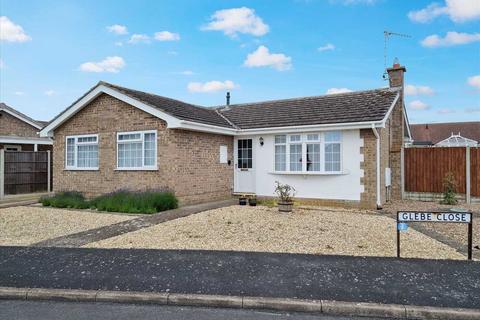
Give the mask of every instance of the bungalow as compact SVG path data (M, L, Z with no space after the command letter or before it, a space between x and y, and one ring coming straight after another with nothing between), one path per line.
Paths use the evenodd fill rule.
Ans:
M46 137L41 138L38 133L47 123L42 121L35 120L9 106L4 103L0 103L0 149L3 149L7 151L44 151L52 149L52 141L50 138Z
M278 181L292 185L297 191L297 198L314 199L319 202L359 205L363 207L381 207L386 200L401 198L401 154L408 125L403 99L403 83L405 68L397 64L387 70L391 87L357 92L233 105L228 104L215 108L206 108L104 82L100 82L50 122L41 132L41 136L54 138L54 191L75 190L92 196L121 189L141 190L167 187L174 190L183 204L230 197L233 193L249 193L267 197L274 196L274 182Z

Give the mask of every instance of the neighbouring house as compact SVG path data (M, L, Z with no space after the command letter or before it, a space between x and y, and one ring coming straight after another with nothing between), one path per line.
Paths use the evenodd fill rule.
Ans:
M41 151L52 150L52 140L47 137L40 137L39 132L48 122L35 120L16 110L4 103L0 103L0 149L3 149L7 151Z
M436 123L414 124L410 125L413 142L412 146L424 146L447 147L464 147L468 146L475 147L480 146L480 121L474 122L464 122L442 123Z
M182 203L200 202L229 197L233 194L255 194L259 196L274 196L274 181L291 184L297 191L297 198L313 199L319 203L379 207L389 199L400 199L402 190L401 152L409 131L403 100L404 67L397 64L387 70L391 87L356 92L232 105L228 104L214 108L206 108L152 94L126 88L104 82L100 82L50 122L41 132L41 136L54 138L54 191L73 190L92 196L121 189L142 190L168 187L174 190Z

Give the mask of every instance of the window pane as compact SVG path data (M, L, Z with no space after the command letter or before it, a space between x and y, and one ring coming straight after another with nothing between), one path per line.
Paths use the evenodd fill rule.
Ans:
M118 144L118 158L119 156L118 163L119 167L128 168L139 168L143 166L142 161L143 163L142 152L142 142L129 142L125 143Z
M319 141L319 134L308 134L307 136L307 140L310 141Z
M291 145L290 146L290 171L301 171L302 169L302 145L300 144L293 144Z
M155 165L156 150L155 149L155 142L156 134L154 133L146 133L144 136L144 162L145 166L151 166Z
M77 148L77 167L82 168L94 168L98 167L98 145L94 144L90 144L88 145L78 145Z
M291 135L290 137L290 141L293 142L297 142L301 141L301 135Z
M287 143L286 142L286 135L279 135L275 136L275 144Z
M341 132L337 131L333 131L331 132L326 132L325 135L325 141L328 142L340 142L341 140Z
M66 166L69 167L75 166L75 161L74 156L75 152L75 138L69 138L67 139L67 143L66 150L67 148L66 159Z
M316 143L317 144L307 144L307 171L320 171L320 144Z
M237 141L238 145L237 149L238 148L237 152L238 156L238 168L242 169L245 168L252 168L252 157L253 159L252 152L252 140L250 139L241 139Z
M275 171L286 171L286 146L284 145L279 145L275 146Z
M130 134L120 134L118 139L121 141L132 140L137 140L141 139L141 134L139 133L132 133Z
M329 171L332 172L336 171L340 171L341 167L341 147L340 143L326 143L325 146L325 171Z

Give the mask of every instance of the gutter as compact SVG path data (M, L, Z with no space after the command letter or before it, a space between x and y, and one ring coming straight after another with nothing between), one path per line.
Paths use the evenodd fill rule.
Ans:
M381 174L380 153L380 138L379 133L376 127L372 124L372 130L376 138L376 199L377 209L381 209L382 208L381 199L381 191L380 178Z

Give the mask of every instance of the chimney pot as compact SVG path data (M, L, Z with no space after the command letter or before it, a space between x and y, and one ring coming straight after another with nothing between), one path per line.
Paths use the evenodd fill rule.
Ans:
M226 95L226 105L229 106L230 104L230 92L227 92Z

